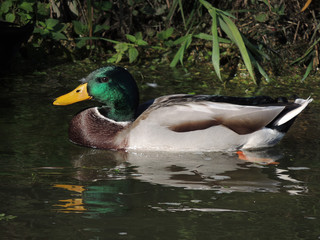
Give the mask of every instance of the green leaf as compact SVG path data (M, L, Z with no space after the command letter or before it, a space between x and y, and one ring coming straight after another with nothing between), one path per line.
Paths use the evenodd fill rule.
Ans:
M140 39L138 40L137 40L136 44L140 46L145 46L149 44L145 41Z
M134 62L137 58L139 54L138 50L136 48L132 47L130 47L128 52L129 54L129 63L130 63Z
M38 1L37 9L37 13L43 16L45 16L49 15L50 9L50 4L44 3L42 3Z
M93 29L93 33L98 33L96 32L104 31L108 30L110 27L106 25L94 25Z
M221 9L215 9L217 10L217 14L226 16L232 18L236 20L237 18L230 13L225 11L219 10ZM246 12L248 11L247 9Z
M204 33L200 33L195 35L194 36L194 37L205 40L212 41L212 35Z
M3 1L5 2L1 3L1 9L0 7L1 13L7 13L12 5L12 1Z
M214 67L216 73L219 79L222 80L220 72L220 53L218 36L217 23L216 11L214 8L213 10L209 10L210 14L212 17L212 25L211 29L212 33L212 63Z
M137 40L135 36L128 34L126 34L126 38L130 41L134 43L136 43Z
M49 30L48 29L40 28L35 28L34 33L38 33L42 36L45 36L49 34Z
M122 59L123 53L120 53L120 52L116 54L115 55L116 59L115 57L116 60L115 63L119 63Z
M178 62L182 55L183 58L184 51L184 47L182 46L181 46L176 54L173 59L171 63L170 62L170 67L174 67L176 66Z
M178 0L179 7L181 15L184 25L185 31L187 28L185 18L183 8L182 1L180 0Z
M24 3L23 1L21 5L20 3L19 9L20 8L28 12L32 12L33 10L33 4L29 2L24 1Z
M182 44L183 50L182 54L180 56L179 60L181 64L182 66L183 64L184 51L190 46L192 40L192 36L193 35L189 34L185 42Z
M52 32L51 35L52 33L52 38L57 41L62 40L67 40L67 38L63 33L59 32Z
M260 13L256 15L255 16L255 20L259 22L265 22L269 20L269 18L268 14L264 13Z
M173 42L174 45L178 45L181 44L187 39L188 35L184 35L186 36L183 36L179 38Z
M252 53L256 56L258 57L262 56L264 58L268 60L270 60L270 58L267 54L260 50L254 45L244 36L241 34L242 37L244 41L245 45L251 52Z
M310 72L313 68L313 60L312 58L309 64L303 77L301 80L302 83L306 78L307 78L310 73Z
M219 9L215 8L208 2L204 0L199 0L202 5L206 7L205 8L209 11L210 14L210 11L215 10L216 10L218 16L219 15L224 15L230 17L234 19L236 19L236 17L235 17L231 14L225 11L223 11Z
M5 20L8 22L12 22L10 23L14 22L15 18L15 15L12 13L8 13L5 15Z
M184 40L181 45L179 49L174 58L170 64L170 67L175 67L177 64L179 60L182 66L183 64L184 51L190 46L190 45L192 41L192 34L189 34L180 38Z
M174 29L171 27L157 34L157 36L159 39L160 40L165 40L172 36Z
M143 39L142 32L137 32L135 35L136 39L138 40L142 40Z
M122 53L123 53L128 50L128 45L127 43L123 43L121 42L117 44L113 47L115 48L117 52Z
M85 46L86 44L86 40L82 39L79 39L76 43L76 47L79 48L81 48Z
M303 56L300 57L292 62L291 65L296 64L294 63L300 62L304 59L307 59L310 54L314 52L314 49L313 49L315 46L316 45L320 42L320 38L318 38L307 50L303 55Z
M199 0L202 5L206 7L204 8L207 8L207 10L211 10L215 8L208 2L204 0Z
M80 38L76 38L76 40L82 39L85 40L100 40L108 42L115 44L119 44L121 42L117 41L114 40L101 37L82 37Z
M46 27L46 24L42 21L38 21L38 25L44 28Z
M25 12L21 12L23 11L19 12L16 14L20 16L20 22L23 24L27 24L32 18L33 17L29 14Z
M54 26L53 29L54 32L60 32L64 31L67 27L67 25L63 23L60 23L60 22Z
M112 57L107 60L108 63L117 63L121 61L123 54L121 53L116 53L116 54L112 56Z
M74 28L75 33L79 35L86 35L88 33L88 29L87 25L85 25L79 21L72 21Z
M192 41L192 36L194 35L190 34L189 34L187 39L186 42L186 49L189 47Z
M250 52L248 52L251 60L253 64L258 70L263 77L264 77L267 82L270 82L271 80L268 75L261 66L258 62L252 55Z
M108 1L103 1L101 4L100 8L104 11L109 11L112 7L112 2Z
M170 9L168 15L166 17L166 24L170 24L170 23L175 12L178 4L178 1L177 0L173 0L171 5L169 9Z
M225 29L223 29L231 40L237 45L239 49L243 60L250 75L255 83L256 83L254 74L251 61L244 43L240 33L236 26L227 16L223 15L221 15L223 19L223 21L220 21L220 24L224 22L226 25Z
M270 82L271 80L269 76L268 75L257 61L253 61L253 63L260 73L265 79L267 82Z
M115 54L110 58L109 58L107 62L110 63L117 63L121 61L122 59L123 53L118 52Z
M201 33L194 35L194 37L205 40L212 41L213 36L209 34L204 33ZM231 41L227 39L219 37L218 36L218 41L221 43L231 43Z
M48 19L46 19L45 24L46 24L46 28L50 30L54 30L54 28L59 22L59 20L50 18Z
M219 23L220 28L221 26L222 31L226 33L229 39L234 43L235 43L235 40L231 31L228 26L221 17L218 17Z

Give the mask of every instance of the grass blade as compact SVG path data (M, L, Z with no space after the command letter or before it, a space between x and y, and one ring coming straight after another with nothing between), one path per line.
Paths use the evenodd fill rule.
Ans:
M268 60L270 60L270 58L267 54L260 50L255 47L242 33L241 35L244 41L245 45L251 52L253 54L258 57L262 56L264 58Z
M214 7L208 2L204 0L199 0L199 1L208 11L214 9Z
M178 0L179 7L181 14L181 15L184 25L185 31L187 28L185 18L183 8L182 1L180 0Z
M170 67L175 67L180 59L181 54L183 57L184 51L184 46L181 46L176 54L170 64Z
M223 17L223 21L226 24L228 29L226 33L234 42L238 47L240 51L242 58L250 75L254 81L256 84L256 82L251 61L247 50L243 40L239 31L236 26L228 17L221 14L222 19Z
M177 0L173 0L173 1L168 14L166 18L166 25L169 25L171 21L173 16L178 4L178 1Z
M188 34L188 35L180 38L183 39L183 42L182 42L180 47L174 58L170 64L170 67L175 67L177 64L179 60L181 64L183 67L183 62L184 52L190 45L192 41L192 34Z
M218 16L218 18L219 24L221 28L227 35L232 42L235 43L235 40L233 36L231 31L228 26L221 17Z
M194 35L194 37L205 40L212 41L213 36L209 34L204 33L201 33ZM219 44L220 43L226 43L230 44L232 42L228 39L226 39L224 38L218 37Z
M291 65L292 65L298 62L302 61L302 60L307 58L309 54L313 52L313 49L315 46L316 45L320 42L320 38L318 38L307 50L303 55L303 56L300 57L292 62Z
M250 52L248 52L253 65L257 68L260 74L264 77L267 82L270 82L271 80L268 75L264 70L259 63L253 56Z
M101 37L82 37L80 38L76 38L76 40L101 40L115 44L117 44L121 42L117 41L114 40ZM130 45L129 43L128 45Z
M219 79L222 80L220 72L220 53L218 36L217 23L216 11L214 8L213 10L209 10L210 14L212 17L212 25L211 29L212 33L212 63L214 67L216 73Z
M301 80L302 83L308 76L310 72L313 68L313 60L312 58L309 64L303 77Z

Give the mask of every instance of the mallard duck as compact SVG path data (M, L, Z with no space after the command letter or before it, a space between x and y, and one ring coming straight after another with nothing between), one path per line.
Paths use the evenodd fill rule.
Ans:
M103 107L95 107L84 110L74 116L71 121L69 129L69 138L73 143L94 148L122 150L147 150L170 151L228 151L240 149L252 149L273 146L281 140L299 114L313 99L297 99L292 103L283 98L274 99L266 96L248 97L232 97L212 95L192 95L182 94L162 96L139 106L139 94L137 85L134 79L126 69L116 66L107 66L94 71L82 80L82 84L69 93L59 97L54 101L53 105L66 105L85 100L92 99L102 103Z

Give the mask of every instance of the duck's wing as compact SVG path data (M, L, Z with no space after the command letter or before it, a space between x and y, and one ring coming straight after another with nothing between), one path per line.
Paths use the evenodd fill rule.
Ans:
M260 100L249 98L231 98L223 97L224 99L217 100L216 96L196 95L171 95L155 99L152 105L140 115L135 124L138 124L144 121L155 126L165 127L174 132L186 132L206 129L215 126L224 126L239 134L248 134L258 130L266 126L277 119L289 104L292 111L300 107L300 103L282 103L278 105L273 102L269 98L262 100L262 106ZM274 123L279 124L280 120ZM299 109L299 113L303 110Z

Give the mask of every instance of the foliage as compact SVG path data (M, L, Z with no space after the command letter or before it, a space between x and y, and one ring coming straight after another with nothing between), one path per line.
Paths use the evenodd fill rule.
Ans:
M319 64L319 50L318 46L320 41L320 36L318 39L314 40L310 47L307 50L302 56L298 58L290 64L303 63L307 63L307 65L308 65L305 73L301 80L302 81L303 81L307 78L311 71L311 70L316 68ZM317 27L316 31L318 31L320 24Z
M1 17L5 21L9 22L13 22L17 21L20 23L25 24L32 19L32 15L31 14L33 11L33 1L20 1L10 0L6 0L1 3L0 11Z
M252 66L247 49L245 45L242 37L238 29L234 23L233 23L229 17L234 18L232 15L213 7L211 4L203 0L199 1L206 7L210 14L212 18L212 47L213 48L212 61L213 65L218 76L221 80L220 67L220 56L219 49L218 28L218 24L226 34L230 40L238 46L244 62L253 80L255 79Z
M108 63L118 63L122 61L133 63L149 56L160 56L161 60L170 61L170 66L175 67L179 64L185 67L185 62L206 61L211 57L211 63L218 78L222 80L221 68L240 56L250 76L255 83L257 74L262 75L268 82L269 76L262 67L260 63L268 64L271 59L268 55L280 52L271 48L277 45L278 35L283 35L289 41L294 42L297 38L298 29L303 34L310 32L306 30L310 24L303 24L301 18L296 29L291 26L274 31L276 24L280 25L291 12L298 0L288 0L290 2L266 0L255 0L247 2L219 1L215 2L202 0L192 1L173 0L143 1L137 1L127 0L121 1L101 0L97 1L87 0L46 0L42 1L22 0L3 0L0 9L0 20L11 22L21 25L33 21L35 25L34 34L29 43L35 48L45 50L47 54L61 55L57 49L77 58L84 58L91 55L108 59ZM308 63L307 74L318 65L318 40L316 36L319 29L319 24L313 28L314 36L309 49L293 63ZM307 0L303 8L297 9L306 12L312 7L311 0ZM289 30L294 33L293 40L289 40ZM237 59L233 62L237 65Z
M319 55L319 45L320 39L319 34L320 28L320 24L319 22L315 28L310 41L310 47L306 50L302 56L296 59L291 63L292 65L298 63L298 64L302 64L306 63L308 65L306 69L305 73L302 78L301 81L303 81L307 78L310 73L312 69L316 69L320 64ZM304 7L300 11L303 12L308 8L312 1L313 0L309 0L305 3Z
M0 216L0 221L8 221L13 219L17 217L12 215L7 215L3 213L1 213Z

